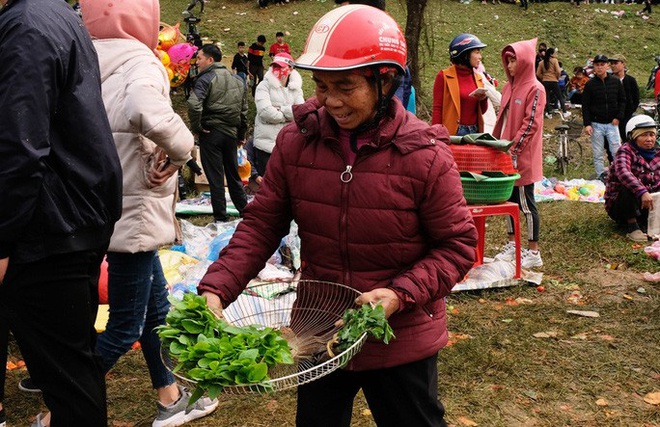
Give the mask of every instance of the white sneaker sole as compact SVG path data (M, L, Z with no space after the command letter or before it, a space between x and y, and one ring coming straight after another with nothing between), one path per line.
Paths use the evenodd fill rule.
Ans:
M523 263L521 263L521 267L524 269L529 269L537 267L541 267L543 266L543 262L542 261L540 262L536 262L527 264Z
M177 427L182 425L186 423L203 417L208 415L214 411L220 403L216 398L212 403L206 406L203 410L195 409L186 414L185 412L180 412L167 419L163 420L156 420L152 423L152 427Z

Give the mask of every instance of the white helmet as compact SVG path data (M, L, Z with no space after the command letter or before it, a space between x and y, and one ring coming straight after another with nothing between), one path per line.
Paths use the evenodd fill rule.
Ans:
M631 132L636 129L643 128L657 128L657 124L651 117L646 115L641 114L633 117L627 122L625 129L627 138L631 138Z

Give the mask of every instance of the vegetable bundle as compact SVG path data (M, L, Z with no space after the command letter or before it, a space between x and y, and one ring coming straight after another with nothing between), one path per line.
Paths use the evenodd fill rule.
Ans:
M344 313L342 319L343 326L337 333L332 343L334 347L328 346L328 353L333 357L335 352L341 352L346 350L359 340L362 335L366 332L369 336L382 341L386 344L395 337L393 331L386 318L383 306L379 304L374 306L368 304L364 304L358 309L347 309Z
M215 316L208 307L204 298L191 293L186 293L181 301L169 297L172 307L166 318L167 324L157 328L159 336L164 346L169 348L169 354L176 362L173 372L184 371L187 377L198 384L191 398L191 404L207 392L210 398L218 397L224 387L234 385L259 384L269 380L268 370L278 364L293 364L294 361L287 341L282 337L280 332L267 327L236 327Z

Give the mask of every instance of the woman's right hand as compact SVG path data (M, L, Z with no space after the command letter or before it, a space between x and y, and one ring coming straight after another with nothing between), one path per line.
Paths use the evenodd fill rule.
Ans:
M654 208L653 205L653 197L649 194L651 193L645 192L641 197L641 208L644 209L652 210Z
M224 318L222 311L223 311L221 301L219 297L215 294L209 291L205 291L200 295L205 298L207 302L207 305L212 312L219 318Z

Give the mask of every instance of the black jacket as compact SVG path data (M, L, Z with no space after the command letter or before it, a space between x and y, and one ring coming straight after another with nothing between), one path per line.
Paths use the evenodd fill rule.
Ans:
M603 81L596 75L586 83L582 96L583 123L585 127L595 123L611 123L615 118L622 122L624 116L626 99L623 86L618 78L608 74Z
M636 79L630 75L626 74L623 79L622 82L626 99L624 115L624 120L627 120L633 116L639 105L640 99L639 88Z
M32 262L51 255L101 248L108 243L115 222L121 214L121 168L101 96L98 62L91 40L80 19L66 2L49 0L12 0L0 13L0 110L2 115L0 130L0 258L10 257L11 262Z

